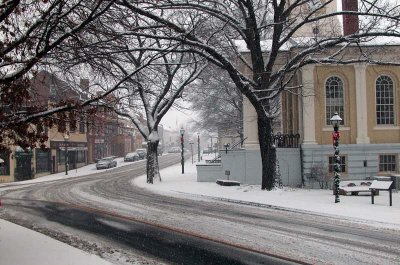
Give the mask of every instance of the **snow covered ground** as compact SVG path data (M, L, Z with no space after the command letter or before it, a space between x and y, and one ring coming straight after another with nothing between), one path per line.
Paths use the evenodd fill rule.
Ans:
M346 219L352 219L359 222L366 222L381 227L400 229L400 192L393 192L393 206L389 207L389 194L385 191L380 191L380 195L375 197L375 204L371 205L371 198L368 193L358 196L340 196L341 202L336 204L334 202L334 197L331 190L311 189L299 189L286 187L272 191L262 191L260 185L220 186L215 183L202 183L196 182L196 167L190 160L186 160L185 165L185 174L181 174L181 165L175 165L161 171L162 182L157 181L152 185L146 184L145 175L133 180L134 184L158 193L181 197L194 195L198 198L212 197L228 201L253 204L270 205L277 207L288 208L294 211L304 211L328 215L340 216Z
M0 264L15 265L25 264L34 265L52 264L63 265L74 265L78 264L93 265L113 264L95 255L90 254L61 242L52 238L4 220L0 219ZM31 180L5 184L0 184L0 190L15 189L22 185L30 185L41 182L51 181L82 176L96 173L111 169L97 170L94 163L81 168L68 171L68 176L63 172ZM117 158L117 167L125 166L129 164L138 162L123 162L123 158ZM0 193L0 202L1 200L1 191Z
M341 203L334 204L334 197L331 190L317 190L286 188L270 191L262 191L260 186L254 185L231 186L233 187L220 186L215 183L196 183L196 168L189 158L185 163L185 174L181 174L181 168L180 164L161 170L162 182L157 181L152 185L146 184L146 177L142 176L132 180L134 184L157 193L166 194L170 196L185 197L189 196L196 199L206 199L210 198L254 205L268 205L290 209L294 211L304 211L316 213L323 215L335 215L346 219L369 224L385 228L400 229L400 192L393 194L393 206L389 207L389 197L387 192L382 192L374 199L376 204L372 205L370 196L341 196ZM90 255L72 247L43 235L0 219L0 264L50 264L56 259L58 264L111 264L96 256ZM21 185L27 185L47 181L76 177L96 173L101 170L96 170L95 165L93 164L75 170L70 170L67 177L64 172L27 181L0 185L1 190L17 188ZM118 158L118 167L137 162L124 163L122 158ZM24 251L11 251L16 249L24 249Z
M15 265L27 264L32 265L54 264L61 265L74 265L78 264L93 265L108 265L112 264L95 255L90 254L51 238L42 234L0 219L0 264Z

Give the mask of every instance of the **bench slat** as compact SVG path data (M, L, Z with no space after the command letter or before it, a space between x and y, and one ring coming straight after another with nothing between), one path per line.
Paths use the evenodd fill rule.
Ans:
M371 191L369 190L370 186L352 186L350 187L343 187L339 188L347 192L360 191Z
M392 181L380 181L374 180L371 185L370 187L369 185L369 189L379 189L388 190L392 184L394 182Z

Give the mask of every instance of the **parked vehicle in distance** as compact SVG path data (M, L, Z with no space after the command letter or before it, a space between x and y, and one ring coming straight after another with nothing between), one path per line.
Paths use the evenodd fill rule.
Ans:
M117 157L113 156L111 156L109 157L101 158L96 164L96 168L97 170L101 169L105 169L115 167L117 166L117 161L114 159Z
M168 151L168 153L180 153L181 152L181 148L177 147L171 147Z
M145 159L147 154L147 150L145 149L137 149L136 152L139 156L140 159Z
M140 159L139 155L135 152L130 152L132 153L127 153L125 157L124 158L124 162L129 162L136 161L140 160Z

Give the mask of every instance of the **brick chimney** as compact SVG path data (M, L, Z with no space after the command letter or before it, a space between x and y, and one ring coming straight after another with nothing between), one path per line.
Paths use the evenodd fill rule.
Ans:
M359 28L359 19L357 15L343 15L343 30L344 36L350 35L358 32ZM342 0L342 10L345 11L352 11L357 12L358 10L358 0Z

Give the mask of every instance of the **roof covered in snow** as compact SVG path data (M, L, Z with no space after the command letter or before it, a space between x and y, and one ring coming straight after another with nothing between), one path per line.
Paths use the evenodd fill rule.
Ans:
M369 38L359 44L363 46L389 46L400 45L400 37L390 37L382 36L380 37ZM281 46L280 51L288 51L293 48L300 47L310 46L314 44L318 39L311 37L299 37L295 38L292 38ZM243 53L245 52L249 52L247 45L244 40L235 40L234 42L238 51ZM272 45L272 39L269 39L261 41L261 45L262 51L266 52L270 50Z

